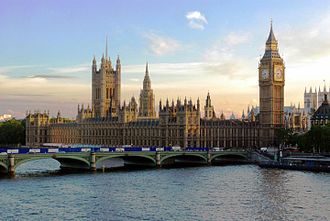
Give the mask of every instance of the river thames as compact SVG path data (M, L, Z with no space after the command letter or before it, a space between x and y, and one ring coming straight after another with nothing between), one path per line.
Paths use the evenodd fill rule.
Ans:
M42 160L24 165L18 168L16 179L0 179L0 209L1 215L0 220L326 220L330 219L330 174L268 169L262 169L254 165L198 167L163 169L152 169L127 171L69 174L59 174L53 171L58 167L57 162L50 160ZM47 166L48 171L37 169L43 167Z

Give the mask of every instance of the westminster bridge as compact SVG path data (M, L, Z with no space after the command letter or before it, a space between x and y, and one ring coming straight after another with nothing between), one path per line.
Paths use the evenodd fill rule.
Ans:
M53 149L43 148L39 149L33 148L22 148L25 150L19 149L9 149L5 152L0 153L0 174L6 174L10 176L14 176L16 170L19 166L28 162L38 160L50 158L59 162L61 169L86 170L92 171L108 169L111 161L116 161L120 160L123 164L123 166L131 166L158 167L195 165L216 165L230 163L252 163L258 161L260 157L255 151L239 150L205 151L185 150L187 151L131 151L104 151L82 148L77 151L59 151L59 149Z

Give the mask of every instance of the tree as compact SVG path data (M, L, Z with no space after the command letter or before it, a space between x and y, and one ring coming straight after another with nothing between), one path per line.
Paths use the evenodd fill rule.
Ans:
M13 119L0 123L0 145L6 146L15 145L13 146L24 145L25 143L25 120L20 120Z
M280 145L296 145L297 136L299 135L295 134L294 134L292 129L291 129L280 128L276 130L276 134L279 146Z
M329 153L330 151L330 126L329 124L325 126L312 126L312 127L306 134L302 135L298 138L298 143L301 148L306 152Z

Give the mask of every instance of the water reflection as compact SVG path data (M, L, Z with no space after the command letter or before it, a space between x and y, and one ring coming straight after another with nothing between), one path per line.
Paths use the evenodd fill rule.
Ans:
M30 161L25 162L17 167L16 170L16 176L32 176L49 175L56 174L60 172L60 163L57 161L53 159L48 158L46 159L42 159Z

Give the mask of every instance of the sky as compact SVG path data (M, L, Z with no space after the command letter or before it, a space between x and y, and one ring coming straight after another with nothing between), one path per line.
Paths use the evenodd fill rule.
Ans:
M54 117L59 109L64 116L75 117L78 104L91 104L91 65L94 54L99 64L105 49L106 35L109 40L109 54L113 64L118 54L122 64L122 102L133 96L138 98L142 85L146 62L149 62L149 70L157 106L160 99L192 98L195 102L199 96L202 106L209 91L216 113L224 112L228 117L232 113L239 115L249 106L258 106L258 62L265 49L265 43L269 33L270 22L272 18L274 32L279 44L280 53L286 64L285 105L300 103L302 107L305 87L323 87L325 81L328 91L330 84L329 70L330 58L330 1L322 0L290 0L286 1L270 0L265 1L255 0L179 0L111 0L80 1L76 0L20 0L0 0L0 114L11 114L18 118L23 118L27 110L49 110Z

